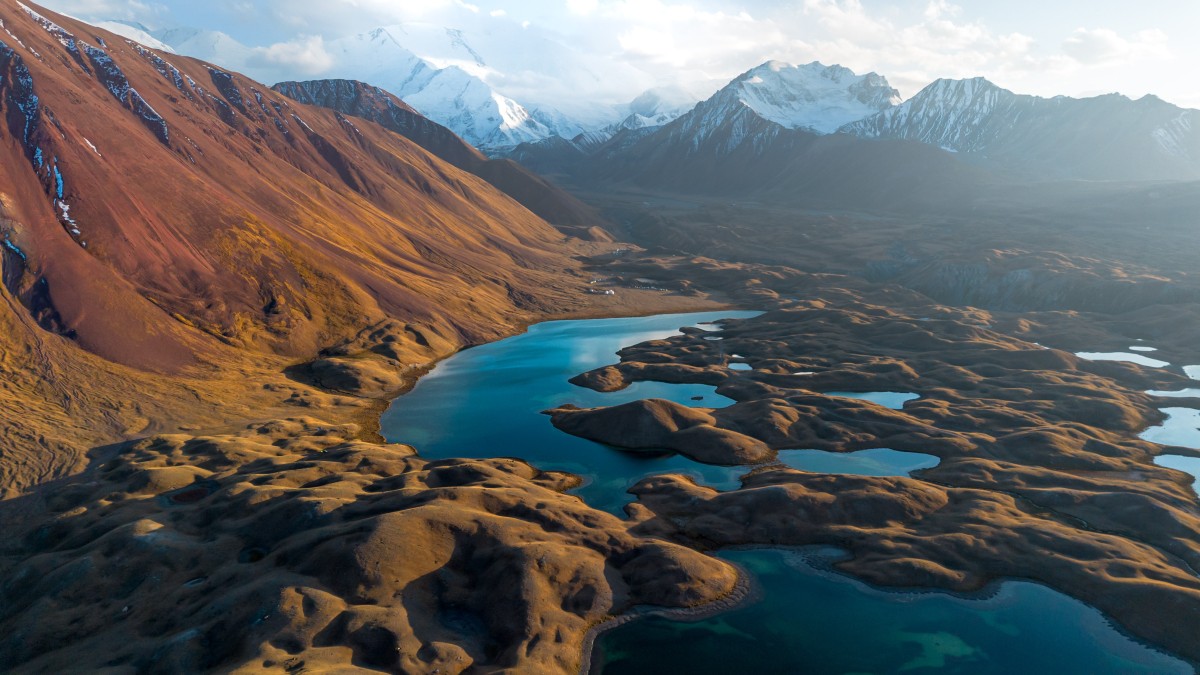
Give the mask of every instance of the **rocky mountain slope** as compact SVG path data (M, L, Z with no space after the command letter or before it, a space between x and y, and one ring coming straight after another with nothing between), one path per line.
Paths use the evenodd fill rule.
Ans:
M1200 111L1179 108L1151 95L1134 101L1117 94L1081 99L1065 97L1044 98L1015 94L981 78L965 80L938 80L901 105L843 126L840 131L866 138L914 140L967 156L970 160L1007 170L1024 179L1153 180L1200 179Z
M450 164L481 177L525 206L540 217L560 228L571 227L573 232L586 235L589 228L602 226L603 220L587 205L511 160L505 159L490 160L446 128L421 115L401 100L378 87L355 81L343 80L319 80L304 82L286 82L275 85L273 89L299 102L328 108L347 115L368 119L407 138ZM598 232L590 236L604 236Z
M431 316L452 310L468 287L476 304L512 308L521 285L542 286L543 272L559 263L561 234L489 185L434 158L419 147L378 126L326 110L304 106L240 76L182 57L167 59L151 51L83 25L16 7L5 10L5 104L8 123L7 168L16 224L5 235L33 284L22 294L64 332L104 355L167 367L183 363L192 336L207 335L247 347L301 353L381 312ZM108 303L144 308L146 322L171 324L157 330L153 349L141 349L127 322L94 311Z

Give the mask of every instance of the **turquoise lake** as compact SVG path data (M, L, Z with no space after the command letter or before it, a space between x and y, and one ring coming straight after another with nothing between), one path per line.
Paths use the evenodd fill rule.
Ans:
M584 407L610 406L647 398L661 398L692 406L718 408L733 404L732 400L716 394L713 386L640 382L618 392L602 393L571 384L568 380L581 373L620 361L616 353L623 347L679 334L679 327L694 326L714 331L711 321L754 317L760 312L726 311L630 318L547 322L534 325L524 334L463 351L439 364L409 393L395 400L381 419L382 434L389 440L415 445L423 457L520 457L545 470L568 471L582 476L587 483L575 491L591 505L617 514L633 499L625 491L647 475L670 472L686 473L704 484L734 488L745 469L707 466L673 454L651 455L625 452L559 432L541 411L569 403ZM719 353L719 342L711 347Z
M888 408L898 410L902 409L907 402L919 399L920 395L909 392L889 392L882 391L878 392L825 392L825 395L837 397L852 398L867 401Z
M776 550L731 551L722 555L748 569L766 593L762 600L698 622L680 622L650 615L599 636L598 649L608 656L602 673L811 673L900 672L923 673L1159 673L1192 672L1184 663L1130 640L1109 626L1097 610L1035 583L1007 582L988 600L970 600L944 593L901 593L879 590L805 562L795 553ZM626 452L559 432L540 411L568 403L586 407L610 406L645 398L662 398L697 407L722 407L734 403L710 386L639 382L620 392L600 393L567 382L582 372L618 362L617 350L645 341L675 336L682 325L720 331L707 323L725 318L749 318L759 313L729 311L618 319L548 322L532 326L527 333L464 351L442 362L409 393L395 400L380 422L387 440L413 444L423 457L518 457L546 470L568 471L584 477L585 484L573 492L593 506L619 515L633 497L625 491L647 475L679 472L720 490L736 489L746 467L709 467L670 453L645 455ZM780 451L779 462L806 471L871 475L903 475L938 464L936 456L882 449L845 453L802 450ZM877 403L898 408L916 395L882 391ZM720 354L721 341L708 342Z

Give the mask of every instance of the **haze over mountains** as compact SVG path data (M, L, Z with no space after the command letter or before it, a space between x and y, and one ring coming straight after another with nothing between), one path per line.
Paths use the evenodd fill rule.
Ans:
M981 78L936 81L905 102L882 74L857 74L841 66L816 63L796 66L774 61L749 70L704 100L678 85L657 86L626 104L614 105L565 94L571 82L590 83L612 74L559 44L543 38L516 50L507 48L514 36L488 34L425 24L406 24L380 28L325 43L332 60L324 75L365 82L380 87L489 154L510 156L541 170L555 170L583 159L624 154L623 164L636 164L649 145L659 147L686 137L691 153L711 144L720 156L748 143L762 146L780 136L845 134L865 139L914 141L960 155L959 159L1012 180L1189 180L1200 176L1200 112L1184 109L1150 96L1134 101L1116 94L1080 99L1065 97L1043 98L1012 93ZM128 36L240 70L261 67L261 54L218 32L186 28L154 29L109 22ZM527 93L530 78L556 83L533 101L512 97L485 82L485 77L514 82L513 87ZM648 141L655 131L690 113L686 122ZM627 149L637 139L640 151Z

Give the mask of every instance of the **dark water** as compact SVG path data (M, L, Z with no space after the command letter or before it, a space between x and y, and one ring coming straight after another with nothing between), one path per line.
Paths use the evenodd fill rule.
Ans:
M995 599L966 600L942 593L907 594L878 591L840 575L816 569L791 552L764 550L729 552L726 557L748 568L766 592L762 601L692 624L657 618L640 619L601 636L598 646L608 657L603 673L915 673L1156 673L1191 672L1182 663L1143 647L1109 628L1096 610L1041 586L1015 582L1004 584ZM632 498L625 491L644 476L668 472L686 474L719 489L735 489L746 468L704 466L677 455L645 456L625 452L558 432L540 411L570 402L582 407L609 406L644 398L665 398L689 405L718 408L733 403L709 386L638 383L621 392L600 393L569 384L568 379L582 372L619 361L616 352L623 347L676 334L678 328L720 319L750 317L757 312L727 312L543 323L518 336L462 352L442 363L408 394L397 399L381 419L384 437L415 445L423 457L520 457L543 469L566 470L583 476L588 482L577 491L589 504L618 514ZM937 464L933 456L881 449L842 454L807 450L781 451L780 462L808 471L899 476ZM903 405L899 398L879 401L883 405ZM708 341L711 349L721 350L721 341Z
M1149 649L1115 631L1098 611L1046 587L1026 582L1004 582L991 598L968 599L944 593L912 593L880 590L813 565L798 553L776 550L731 551L720 556L746 567L761 585L762 597L755 603L694 622L655 617L640 618L601 635L597 646L603 657L602 675L726 674L730 673L831 675L851 673L1082 674L1189 673L1193 671L1182 662Z

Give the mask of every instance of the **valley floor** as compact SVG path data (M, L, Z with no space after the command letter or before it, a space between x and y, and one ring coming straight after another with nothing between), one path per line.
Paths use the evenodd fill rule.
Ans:
M388 372L396 331L369 332L301 368L271 361L222 372L221 385L122 383L108 394L116 411L140 403L146 422L128 421L94 450L12 484L43 486L0 503L26 534L7 542L0 574L0 661L27 672L77 667L146 670L316 670L346 666L402 672L569 672L578 669L589 628L637 606L697 607L737 592L737 569L708 553L729 546L834 544L852 553L837 569L875 584L972 591L1004 577L1038 581L1098 607L1131 634L1200 664L1194 621L1200 614L1200 509L1190 476L1154 464L1160 453L1200 456L1193 448L1163 448L1138 436L1164 419L1165 400L1147 392L1189 388L1182 364L1200 364L1200 297L1180 228L1168 223L1147 234L1116 223L988 217L940 222L800 212L746 205L686 204L608 197L598 201L624 229L619 236L646 249L594 255L584 269L615 296L587 294L587 304L565 318L739 306L765 314L624 349L619 364L580 375L576 382L604 392L647 380L712 385L734 405L696 412L665 402L627 409L615 422L609 409L555 411L556 425L627 448L684 446L702 461L748 466L739 489L720 492L678 475L651 476L631 488L637 499L622 519L565 494L579 479L510 459L425 459L412 446L380 444L374 426L385 399L423 371ZM814 474L775 464L774 453L795 447L842 452L882 447L937 456L941 463L910 478ZM1157 368L1079 358L1074 352L1122 351L1142 340L1173 366ZM910 391L920 396L894 409L829 392ZM196 402L143 400L137 389L172 394L190 391ZM459 348L426 338L427 364Z

